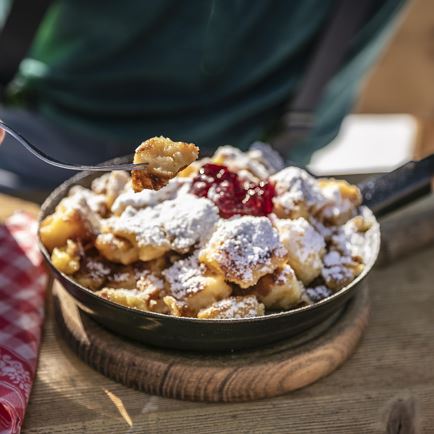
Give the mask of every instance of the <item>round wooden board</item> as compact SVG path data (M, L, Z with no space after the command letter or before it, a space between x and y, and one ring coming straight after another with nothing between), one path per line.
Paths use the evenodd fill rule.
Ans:
M325 322L299 337L295 337L253 350L221 354L202 354L190 352L171 351L145 346L115 335L105 329L77 308L71 296L56 282L53 289L55 316L63 335L82 360L106 376L125 385L149 393L171 398L197 401L220 402L240 402L276 396L304 387L331 373L348 359L355 349L368 322L369 310L368 290L364 286L343 310Z

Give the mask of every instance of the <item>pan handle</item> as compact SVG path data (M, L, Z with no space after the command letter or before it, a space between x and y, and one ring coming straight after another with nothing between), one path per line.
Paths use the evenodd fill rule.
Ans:
M431 155L419 161L411 161L391 172L381 176L369 179L359 184L359 187L362 193L365 205L369 207L378 218L393 211L431 192L431 182L434 175L434 154Z

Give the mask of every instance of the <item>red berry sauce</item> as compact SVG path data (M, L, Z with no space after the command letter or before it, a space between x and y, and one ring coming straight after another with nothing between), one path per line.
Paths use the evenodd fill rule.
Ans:
M270 182L262 181L258 183L243 180L235 173L229 170L226 166L214 164L205 164L200 170L198 174L193 178L191 192L200 197L206 197L215 203L219 209L221 217L225 218L229 218L235 215L265 216L271 213L273 209L273 205L272 200L275 195L275 191L274 187Z

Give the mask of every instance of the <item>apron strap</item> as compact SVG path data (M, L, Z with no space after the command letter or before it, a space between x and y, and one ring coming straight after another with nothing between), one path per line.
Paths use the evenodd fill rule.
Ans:
M27 53L31 45L37 30L52 0L13 0L9 13L0 35L0 51L1 55L0 68L0 92L3 93L6 86L13 78L18 70L20 63Z
M273 147L285 155L285 151L300 141L308 135L314 124L314 112L323 94L324 88L343 63L354 36L371 16L375 0L359 0L355 1L345 0L337 0L328 23L325 28L314 51L301 84L294 98L289 105L286 112L282 117L279 132L270 140Z

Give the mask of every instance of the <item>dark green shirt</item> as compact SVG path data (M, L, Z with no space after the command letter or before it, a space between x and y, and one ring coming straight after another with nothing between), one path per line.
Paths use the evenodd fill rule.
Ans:
M59 0L51 8L39 31L28 58L22 62L19 74L11 90L48 117L67 127L77 129L96 138L126 144L126 152L143 139L155 135L165 135L175 139L192 141L203 147L231 144L244 148L254 140L266 138L274 122L281 114L283 105L291 99L304 73L309 56L332 8L332 0L259 0L188 0ZM336 133L342 118L350 108L363 74L375 59L390 30L389 23L401 4L402 0L380 0L377 12L353 42L352 52L343 68L329 85L317 113L316 127L310 140L291 152L290 157L304 162L312 150L326 144Z

